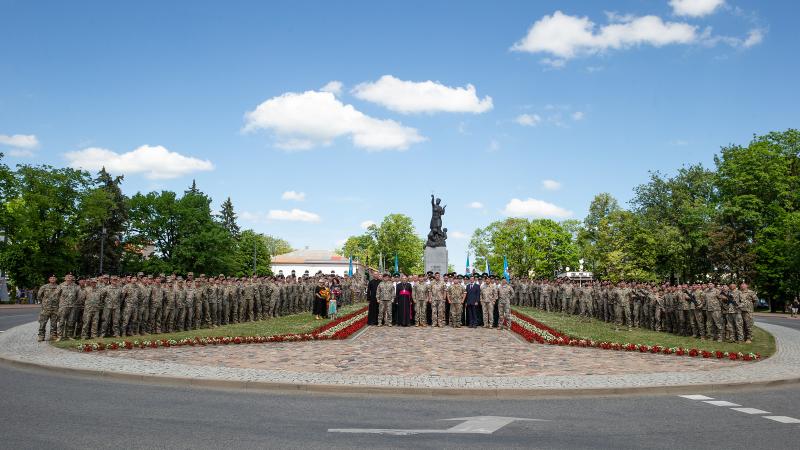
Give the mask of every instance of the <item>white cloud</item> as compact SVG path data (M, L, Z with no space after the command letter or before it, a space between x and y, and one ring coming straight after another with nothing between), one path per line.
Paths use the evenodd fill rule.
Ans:
M468 204L469 209L470 208L476 209L480 209L484 207L484 206L481 202L475 201L472 202Z
M347 241L346 237L345 239L340 239L335 242L336 247L343 247Z
M314 222L319 222L321 219L319 215L314 213L301 210L296 208L289 211L283 210L270 210L267 215L267 218L272 220L289 221Z
M360 226L361 228L366 230L367 229L371 226L376 224L374 221L370 220L366 220L362 222L361 222Z
M670 0L669 3L673 10L673 13L680 16L700 17L711 14L718 8L724 4L726 0Z
M130 152L118 153L107 149L92 147L83 150L65 153L65 157L71 167L94 171L104 167L112 173L133 174L142 173L148 179L168 179L175 178L195 172L212 170L214 166L210 161L182 155L171 151L162 146L155 146L143 145Z
M27 149L11 148L7 153L9 156L21 158L29 158L35 156L35 151Z
M260 130L268 130L273 132L277 139L277 146L289 150L303 150L322 145L330 145L335 138L343 136L350 136L354 146L371 151L377 151L389 149L404 150L411 145L427 140L416 129L404 126L396 121L378 119L368 116L357 110L351 105L342 104L331 92L308 91L301 93L286 93L267 100L258 105L256 109L245 114L244 132L252 132Z
M405 114L414 113L456 112L475 113L482 113L492 109L493 105L491 97L486 96L482 99L478 98L475 87L470 83L463 87L449 87L438 82L430 81L417 82L401 80L390 75L384 75L378 81L361 83L351 91L359 99L379 104L391 110Z
M687 44L695 42L698 38L695 26L686 23L674 22L665 22L659 17L651 15L638 17L610 15L610 23L596 30L595 24L587 17L571 16L558 11L552 15L543 17L533 24L526 35L512 46L510 50L531 53L545 53L554 56L545 62L551 65L563 65L564 61L578 56L595 54L614 49L623 49L643 45L659 47L671 44Z
M539 124L542 120L541 116L537 114L526 114L528 113L519 115L515 118L515 122L521 125L526 126L535 126Z
M503 213L508 216L517 217L550 218L564 219L573 215L572 211L567 210L556 205L545 201L531 198L524 200L514 198L506 205Z
M35 135L20 135L22 134L10 135L0 134L0 145L6 146L18 149L24 149L31 150L37 148L39 145L39 141Z
M572 112L571 116L574 121L578 121L582 120L585 116L585 113L581 111L577 111L573 113Z
M500 143L496 139L492 139L489 144L488 151L491 152L496 152L500 150Z
M291 190L293 191L286 191L282 194L281 198L284 200L302 201L306 200L305 199L306 194L303 192L298 192Z
M561 187L561 183L557 181L549 179L547 179L542 181L542 187L547 190L552 191L559 190Z
M340 96L343 88L343 84L339 81L334 80L329 82L321 88L321 91L328 92L332 93L338 97Z
M759 44L763 41L764 37L764 31L760 29L754 29L749 31L747 36L745 40L743 41L742 46L746 49Z
M468 236L464 233L460 231L453 231L449 233L448 232L449 237L456 239L463 239L467 237Z

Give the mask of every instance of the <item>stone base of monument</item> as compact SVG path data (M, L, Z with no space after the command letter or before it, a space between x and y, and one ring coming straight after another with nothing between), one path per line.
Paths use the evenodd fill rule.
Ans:
M425 247L424 252L424 265L426 274L428 271L434 272L447 273L448 263L448 253L446 247Z

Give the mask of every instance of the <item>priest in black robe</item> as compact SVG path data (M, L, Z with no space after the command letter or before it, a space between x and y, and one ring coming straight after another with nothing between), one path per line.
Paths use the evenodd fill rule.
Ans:
M367 288L368 312L368 325L378 325L378 320L379 306L377 298L377 294L378 286L381 282L380 276L375 272L373 272Z
M395 302L396 306L396 315L395 320L397 325L404 327L414 325L413 310L414 306L412 298L412 285L409 283L406 275L402 275L401 279L397 284L395 288L396 292Z

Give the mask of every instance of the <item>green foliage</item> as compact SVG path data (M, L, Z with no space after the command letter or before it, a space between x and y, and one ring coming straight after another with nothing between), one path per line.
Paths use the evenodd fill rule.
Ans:
M262 235L256 233L252 230L246 230L241 233L236 245L236 276L248 276L253 275L253 270L254 256L256 263L256 274L260 276L265 275L271 275L271 255L264 239Z
M128 219L128 204L127 199L123 194L120 186L124 176L112 177L103 167L94 181L94 186L83 193L80 206L80 233L81 237L79 245L81 265L80 272L84 274L96 274L99 270L99 257L102 246L104 256L104 272L116 273L120 270L123 251L121 241ZM100 246L102 239L106 241Z
M260 235L267 249L270 256L274 256L292 252L294 250L288 242L284 239L269 235Z
M225 202L222 203L220 212L217 217L223 228L227 231L229 235L238 240L240 233L240 229L236 221L237 217L235 213L231 199L228 197Z
M412 273L419 273L423 271L423 250L425 241L418 235L413 225L411 218L402 214L390 214L384 218L380 224L370 226L365 234L349 237L341 249L336 250L341 255L351 257L366 265L377 268L381 266L381 256L383 260L383 265L386 270L392 270L394 266L394 255L398 255L398 264L400 271L407 274Z
M470 250L476 255L474 266L481 272L488 257L490 271L495 274L501 274L503 270L503 257L507 258L510 272L514 276L532 276L537 278L550 277L567 267L578 268L578 249L573 238L573 223L561 224L548 219L531 220L516 218L511 218L501 221L496 221L484 228L475 230L470 243Z

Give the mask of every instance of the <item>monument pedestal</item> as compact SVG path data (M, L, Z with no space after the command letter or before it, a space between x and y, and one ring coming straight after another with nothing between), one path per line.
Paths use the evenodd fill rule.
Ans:
M428 247L426 246L424 250L424 262L425 272L438 272L442 274L447 273L448 263L448 253L446 247Z

